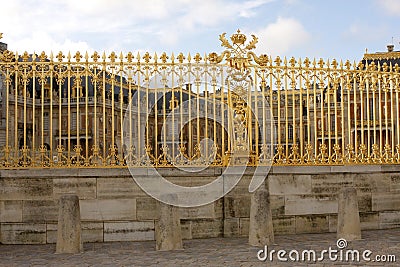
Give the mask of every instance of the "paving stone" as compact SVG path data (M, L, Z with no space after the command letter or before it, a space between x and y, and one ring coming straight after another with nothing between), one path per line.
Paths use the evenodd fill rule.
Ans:
M66 255L54 254L55 244L35 245L0 245L1 256L0 261L0 266L175 266L277 266L314 266L318 267L341 266L397 266L400 259L400 228L396 229L384 230L362 231L363 240L348 242L346 249L362 251L369 250L373 253L371 258L377 255L395 255L398 262L387 262L386 264L374 262L361 261L330 261L327 255L322 261L312 262L307 261L297 262L289 261L285 262L277 260L276 253L273 262L262 262L257 259L257 254L261 247L252 247L248 245L247 238L217 238L184 240L184 250L169 252L155 252L155 241L127 242L84 243L84 253L73 255ZM281 250L290 251L295 249L300 252L313 249L320 255L322 250L331 248L336 249L336 233L326 233L324 234L313 234L279 235L275 236L275 244L268 247L269 251L273 250L277 251Z

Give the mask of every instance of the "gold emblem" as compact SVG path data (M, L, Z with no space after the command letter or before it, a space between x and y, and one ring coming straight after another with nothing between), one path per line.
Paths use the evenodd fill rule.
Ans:
M259 56L258 56L253 52L251 50L255 49L258 42L258 38L254 35L251 35L252 39L246 45L247 38L245 34L244 34L238 29L236 33L230 36L231 43L226 37L226 33L222 33L219 37L222 46L227 49L220 55L216 53L210 53L208 57L211 63L219 63L225 58L229 63L230 67L240 70L245 70L251 65L253 60L256 63L261 66L265 66L268 61L268 56L264 54Z

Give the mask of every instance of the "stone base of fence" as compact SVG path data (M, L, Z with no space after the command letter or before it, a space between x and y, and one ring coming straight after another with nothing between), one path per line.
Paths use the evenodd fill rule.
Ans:
M76 194L80 200L80 211L83 242L137 241L155 240L155 223L158 219L157 201L151 198L136 185L128 169L106 168L108 169L54 169L0 170L0 242L4 244L34 244L57 243L58 199L65 194ZM338 193L343 186L356 187L361 230L395 228L400 227L400 165L372 165L370 166L292 166L272 167L266 182L269 189L274 234L318 233L329 232L336 233L338 222ZM182 239L188 239L218 237L246 237L249 233L250 201L251 197L248 187L253 175L252 168L248 168L237 186L223 198L209 204L195 208L179 209ZM189 186L207 184L218 178L223 172L222 168L217 167L198 172L187 173L168 168L159 170L161 174L174 183ZM147 175L147 169L136 169L135 175Z

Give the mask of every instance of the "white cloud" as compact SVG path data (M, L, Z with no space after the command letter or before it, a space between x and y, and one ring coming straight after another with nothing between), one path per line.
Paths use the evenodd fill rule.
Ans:
M267 53L268 55L277 56L277 55L290 54L290 50L296 48L304 46L311 40L311 36L306 30L300 22L292 18L288 18L278 17L276 21L270 24L265 27L255 31L254 35L258 36L259 40L258 46L256 50L257 53Z
M247 0L239 2L224 0L148 0L144 1L136 0L131 1L127 0L61 0L57 1L47 0L16 0L2 2L2 10L8 10L0 16L1 31L5 33L2 41L9 42L10 47L26 50L36 50L40 43L40 34L44 35L42 42L42 50L52 49L56 45L72 45L71 50L80 47L97 46L103 40L109 40L107 44L102 43L98 46L116 47L123 42L125 38L138 41L148 38L158 37L161 44L172 45L178 43L182 36L192 33L200 28L218 27L227 22L235 21L239 18L250 18L257 14L259 7L275 0ZM96 43L89 43L89 38L93 38ZM150 30L149 34L142 32ZM85 37L90 33L91 37Z
M165 32L170 32L171 36L167 39L170 41L174 40L176 43L179 39L179 36L188 32L195 30L199 27L214 27L228 21L234 21L241 17L242 18L249 18L255 16L259 7L275 0L250 0L242 2L233 2L218 0L193 0L188 2L183 6L179 6L177 14L172 20L172 23L167 24L167 27L162 27L162 36L166 35Z
M343 36L346 41L357 40L366 44L374 42L374 41L385 42L389 34L386 27L379 24L375 24L367 23L361 21L357 21L350 24L346 31L343 32Z
M376 0L376 4L382 8L383 8L385 12L391 15L398 16L400 16L400 1L398 0Z
M28 52L31 53L35 52L40 53L43 51L49 55L51 51L55 54L61 51L65 53L69 52L74 53L77 51L83 52L86 51L90 52L94 51L87 43L83 41L79 41L75 42L67 38L60 41L56 40L48 34L44 32L33 32L33 33L20 39L10 39L9 45L8 49L12 51L17 51L21 52L26 51L28 46L29 48Z

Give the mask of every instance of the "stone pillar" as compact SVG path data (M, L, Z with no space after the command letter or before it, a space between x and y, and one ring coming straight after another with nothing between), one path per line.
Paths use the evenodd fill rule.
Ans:
M355 188L344 188L339 192L338 199L338 217L337 234L337 238L343 238L349 241L361 239L361 229L360 224L358 204L357 193Z
M159 202L159 218L155 228L156 242L156 250L161 251L175 250L179 250L183 249L181 230L180 222L179 213L178 207L173 206ZM174 194L168 194L166 199L176 199L178 195Z
M269 197L269 193L265 188L260 188L253 193L251 197L250 217L249 230L249 244L253 246L261 246L270 245L274 243L274 236L272 220L272 216Z
M79 199L77 195L71 195L65 195L61 196L59 203L59 210L58 223L57 236L56 253L78 253L83 252L83 244L81 236L81 227L80 212Z

